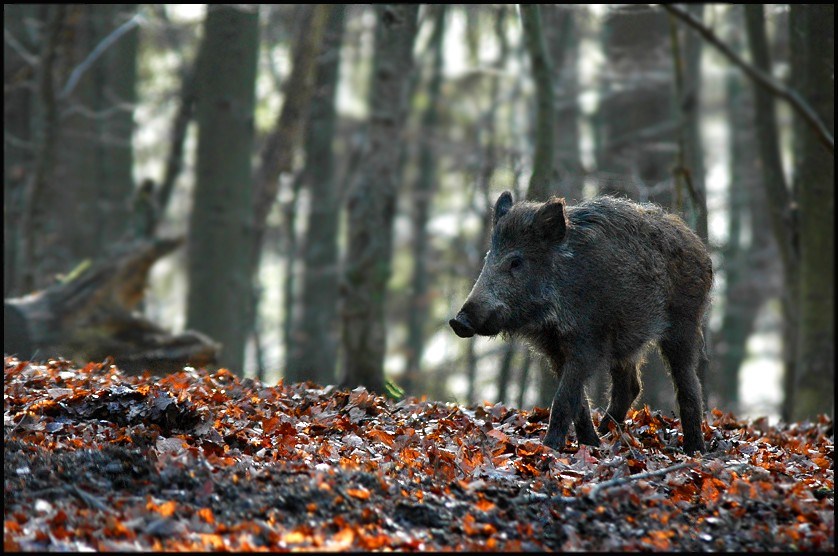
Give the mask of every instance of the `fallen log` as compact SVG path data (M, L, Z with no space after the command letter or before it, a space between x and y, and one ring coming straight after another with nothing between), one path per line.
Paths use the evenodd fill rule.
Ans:
M133 239L115 245L104 258L92 263L85 262L69 275L43 290L22 297L4 299L4 353L28 360L43 360L60 357L82 363L102 360L110 356L122 370L136 373L148 370L155 372L171 372L188 365L199 367L214 363L220 346L204 335L194 331L172 334L138 314L135 309L143 298L150 269L158 259L171 252L183 243L183 238Z

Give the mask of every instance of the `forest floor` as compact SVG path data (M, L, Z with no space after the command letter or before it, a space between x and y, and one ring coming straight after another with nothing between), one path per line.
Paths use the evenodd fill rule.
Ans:
M766 419L744 420L714 410L703 428L710 452L700 459L684 455L679 422L647 408L631 412L621 432L613 429L597 449L571 444L561 453L540 444L549 419L546 410L521 411L498 404L467 406L406 398L398 403L359 389L348 391L306 383L269 386L222 371L186 370L166 377L128 376L107 363L91 363L81 369L68 362L29 363L6 357L4 379L4 550L34 551L101 550L364 550L815 551L834 552L834 424L824 416L817 421L770 427Z

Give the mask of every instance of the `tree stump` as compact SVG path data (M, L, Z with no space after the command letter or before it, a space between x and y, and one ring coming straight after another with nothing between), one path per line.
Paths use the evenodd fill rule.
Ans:
M172 334L134 312L144 294L150 268L158 259L174 250L184 242L182 238L163 239L132 239L117 244L100 260L87 264L83 263L67 277L43 290L21 297L4 300L4 353L24 359L44 359L61 357L83 363L102 360L110 356L123 371L138 373L147 370L154 372L173 372L187 365L198 367L214 363L221 346L204 335L194 331Z

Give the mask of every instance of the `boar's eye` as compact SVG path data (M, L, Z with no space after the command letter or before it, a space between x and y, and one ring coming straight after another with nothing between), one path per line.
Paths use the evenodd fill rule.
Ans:
M519 269L523 265L523 258L519 256L515 256L509 259L508 266L509 270L512 271Z

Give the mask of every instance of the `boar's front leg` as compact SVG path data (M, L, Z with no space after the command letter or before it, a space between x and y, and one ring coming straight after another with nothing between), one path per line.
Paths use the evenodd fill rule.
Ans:
M560 383L552 403L551 408L548 429L543 441L545 445L558 450L564 447L566 437L571 421L575 425L578 442L594 446L599 445L599 438L594 429L590 414L590 409L584 389L584 382L586 375L598 372L598 367L604 365L604 360L600 354L592 355L593 351L583 350L577 350L564 364L560 374Z

